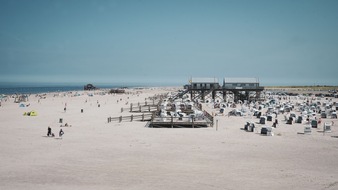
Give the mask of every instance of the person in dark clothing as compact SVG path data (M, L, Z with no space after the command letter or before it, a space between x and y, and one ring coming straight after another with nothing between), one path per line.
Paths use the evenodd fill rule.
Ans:
M47 134L48 138L50 136L52 136L52 134L50 126L48 126L48 130Z
M276 124L275 121L272 125L272 127L276 128Z

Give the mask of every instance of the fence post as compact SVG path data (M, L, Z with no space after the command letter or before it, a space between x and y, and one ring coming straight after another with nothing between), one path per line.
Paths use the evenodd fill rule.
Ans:
M153 122L155 118L155 112L153 112L151 118L151 122ZM153 129L153 124L152 127Z
M131 123L133 120L133 115L131 115Z
M144 112L142 115L142 121L144 121Z
M173 116L171 116L171 128L173 128Z
M108 117L108 123L110 123L110 117Z
M150 104L148 107L148 111L150 112Z
M214 126L214 117L211 117L212 125L213 128Z
M119 117L119 122L122 122L122 116Z
M121 114L124 110L123 107L121 107Z
M130 112L132 112L133 104L131 102L130 107Z

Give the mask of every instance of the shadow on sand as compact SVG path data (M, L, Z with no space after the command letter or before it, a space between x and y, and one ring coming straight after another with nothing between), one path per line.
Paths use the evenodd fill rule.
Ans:
M52 137L54 136L48 136L46 135L41 137L49 138L53 138L57 140L61 140L63 138L61 137L54 137L56 136Z

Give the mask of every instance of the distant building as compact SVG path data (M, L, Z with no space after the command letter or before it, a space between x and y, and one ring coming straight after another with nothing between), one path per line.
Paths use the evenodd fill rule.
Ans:
M114 94L114 93L119 94L125 93L125 89L111 89L109 92L109 93Z
M216 89L220 86L217 78L191 78L190 83L190 88L196 90L205 90Z
M93 90L98 89L96 87L91 84L88 84L84 86L84 90L90 90L88 91Z
M223 78L223 86L220 85L217 78L191 78L188 84L184 86L185 91L181 94L183 95L186 93L190 93L190 97L194 100L195 99L199 99L204 102L208 99L214 100L218 97L223 99L223 101L227 101L227 94L233 94L233 101L237 102L239 100L243 101L246 100L256 100L260 98L260 92L264 90L264 87L259 87L259 78Z
M223 88L222 86L224 99L227 92L230 92L234 94L234 101L237 102L238 100L242 100L259 99L260 95L260 92L264 90L264 87L260 87L258 78L224 78L223 83ZM254 95L251 94L253 93Z
M259 79L257 78L224 78L223 83L223 88L226 89L254 89L259 87Z

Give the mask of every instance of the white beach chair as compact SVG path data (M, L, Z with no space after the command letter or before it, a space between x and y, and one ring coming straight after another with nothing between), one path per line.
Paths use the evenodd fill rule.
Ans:
M312 127L310 126L312 125L307 125L305 126L304 127L304 134L311 134Z
M329 134L331 131L331 123L326 123L325 121L324 125L323 130L324 133L328 132Z

